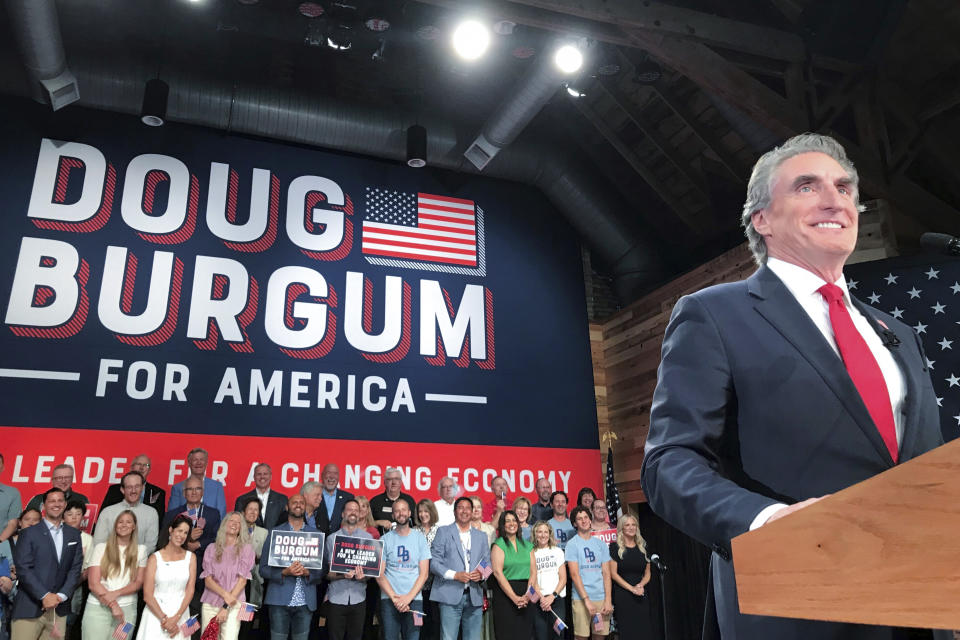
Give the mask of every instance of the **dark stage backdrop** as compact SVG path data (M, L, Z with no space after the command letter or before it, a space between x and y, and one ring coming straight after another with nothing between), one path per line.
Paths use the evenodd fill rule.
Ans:
M536 189L481 177L449 179L440 172L172 124L151 130L132 117L75 108L56 114L34 103L6 99L0 103L0 200L4 232L0 237L0 300L5 318L0 333L0 439L11 483L27 495L49 485L51 466L67 460L77 468L77 490L98 499L140 451L154 456L151 482L165 486L186 477L185 453L195 445L211 451L209 474L226 484L228 500L251 487L253 464L264 460L274 468L275 488L287 493L319 475L324 462L339 463L343 488L370 496L381 491L384 467L400 466L406 489L416 496L434 496L440 475L453 475L467 493L485 493L494 474L505 474L512 493L532 493L537 476L547 476L558 489L600 488L598 439L580 254L576 236Z

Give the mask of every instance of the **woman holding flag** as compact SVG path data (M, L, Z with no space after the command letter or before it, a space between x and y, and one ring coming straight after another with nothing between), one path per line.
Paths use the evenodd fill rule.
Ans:
M533 615L534 631L533 637L537 640L548 640L552 636L551 627L559 633L566 627L565 622L566 610L565 603L567 576L564 552L559 546L555 538L553 526L544 521L538 521L533 527L533 542L534 550L532 554L530 568L535 595L531 597L531 602L535 602L536 608Z
M253 606L246 603L245 588L247 581L251 579L255 556L248 531L239 512L230 512L223 520L217 534L215 543L208 546L204 554L201 577L204 581L205 588L201 598L202 605L201 614L204 629L215 618L219 626L219 640L237 640L242 620L252 620Z
M107 542L96 544L92 553L88 575L88 583L90 591L82 621L82 640L107 640L114 638L125 640L131 634L137 618L137 594L143 585L148 553L145 546L137 544L137 522L135 514L129 510L125 510L117 517Z

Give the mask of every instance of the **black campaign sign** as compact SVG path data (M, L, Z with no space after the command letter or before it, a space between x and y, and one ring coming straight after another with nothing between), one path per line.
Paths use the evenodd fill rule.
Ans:
M361 567L365 576L370 577L379 577L382 573L383 542L375 539L336 535L333 540L333 546L329 571L337 573L348 573L354 571L356 567Z

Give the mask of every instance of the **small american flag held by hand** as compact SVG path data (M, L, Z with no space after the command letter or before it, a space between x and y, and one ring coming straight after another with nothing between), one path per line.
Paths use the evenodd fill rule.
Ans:
M133 623L127 622L122 622L117 625L111 637L115 640L127 640L134 627Z
M594 630L600 632L598 631L603 631L604 626L603 624L603 620L602 616L598 613L593 616L593 622Z
M423 622L424 615L422 612L411 610L413 617L413 622L414 626L423 626L424 620Z
M50 632L50 637L56 639L64 637L64 630L57 625L56 618L54 618L54 622L52 628Z
M563 621L557 616L553 626L554 631L556 632L558 636L562 636L567 627Z
M492 567L489 561L485 559L478 564L477 568L480 572L483 579L487 579L492 573Z
M256 612L257 608L253 605L249 603L244 603L239 612L238 617L240 621L252 621Z
M180 626L181 631L184 636L190 636L196 632L200 630L200 624L198 620L197 616L191 616L187 621Z
M528 598L531 603L535 603L539 601L540 597L536 590L533 586L529 586L527 592Z

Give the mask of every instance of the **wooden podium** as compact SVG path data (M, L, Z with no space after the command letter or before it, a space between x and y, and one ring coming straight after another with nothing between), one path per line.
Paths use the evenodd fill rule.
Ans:
M826 498L810 506L734 539L732 545L740 608L742 613L786 617L906 627L960 629L960 440L954 441Z

